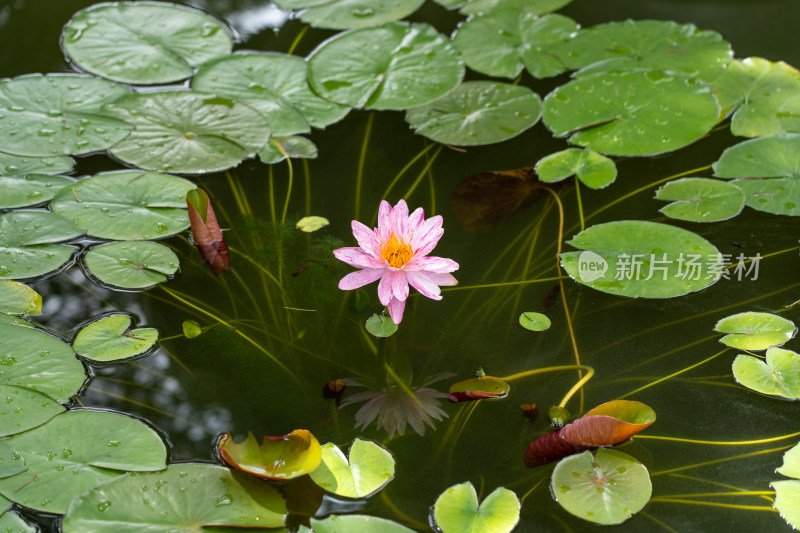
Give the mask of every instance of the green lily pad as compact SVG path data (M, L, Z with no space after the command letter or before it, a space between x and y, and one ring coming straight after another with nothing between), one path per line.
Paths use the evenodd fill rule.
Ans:
M184 336L189 339L194 338L202 334L203 331L201 327L196 321L190 320L184 320L182 324L182 331Z
M65 403L80 390L86 377L84 367L76 358L74 353L69 345L36 329L8 324L0 324L0 384L24 387L46 394L61 403Z
M674 202L660 209L660 212L671 218L694 222L714 222L729 219L739 214L745 205L745 195L741 188L732 183L706 178L685 178L668 182L656 191L655 198L661 200L674 200Z
M90 273L102 283L112 286L130 289L140 289L147 288L165 281L179 269L179 259L171 249L163 245L148 241L123 241L105 244L91 248L84 256L84 262Z
M208 464L173 464L162 472L128 474L96 487L77 497L71 502L63 520L63 533L82 533L88 531L99 533L178 532L204 531L215 526L231 528L277 528L283 525L287 512L285 503L277 490L268 485L220 466ZM141 495L134 499L133 494Z
M414 530L408 528L395 522L382 518L365 515L351 514L349 515L334 515L322 520L311 518L311 524L313 529L313 533L413 533Z
M0 279L24 279L37 277L57 270L70 260L76 248L72 246L53 244L78 237L85 233L66 219L48 211L15 211L0 215Z
M73 350L78 354L90 360L102 362L115 361L139 355L148 351L158 341L158 331L154 328L144 328L130 329L132 321L130 315L114 314L91 322L79 331L73 343Z
M547 330L551 325L551 321L545 314L534 312L523 312L519 318L519 322L522 327L531 331L536 331L538 332Z
M731 131L734 135L748 137L762 137L776 134L785 131L781 124L780 109L788 101L800 96L800 73L793 67L783 62L774 63L761 58L753 57L731 62L722 74L710 83L717 95L725 116L735 109L731 122Z
M800 398L800 355L792 351L775 347L767 348L766 357L766 362L754 356L741 354L737 356L732 365L733 375L737 382L750 389L760 393L794 400Z
M74 162L71 157L66 156L44 157L19 156L2 152L0 152L0 174L7 175L44 174L52 175L66 173L72 171L74 167Z
M647 468L629 455L615 450L599 448L594 456L588 451L562 459L553 470L551 481L551 490L558 503L566 510L577 517L599 524L608 525L620 524L642 509L649 501L652 491L652 486Z
M771 179L745 179L735 180L731 183L740 188L745 193L745 204L750 207L759 211L780 215L800 216L800 180L793 178L773 178Z
M313 159L317 157L318 153L316 145L311 141L303 137L297 136L290 137L272 137L262 150L258 154L259 158L265 163L272 164L277 163L287 158L298 158Z
M777 472L785 476L800 479L800 443L784 453L782 466L776 469Z
M516 136L533 126L541 117L541 98L527 87L488 81L465 82L445 96L427 105L408 110L406 120L416 133L441 143L465 146L496 143Z
M103 111L135 126L129 136L114 145L109 152L126 163L149 170L196 174L218 171L233 167L246 158L251 157L266 144L270 135L270 130L264 117L253 108L226 98L189 91L166 91L134 94L123 97L103 107Z
M438 528L444 533L508 533L515 527L519 520L521 503L513 492L500 486L486 497L479 506L477 492L470 481L450 487L437 498L433 508L433 517Z
M601 291L621 296L652 298L669 298L700 290L716 282L722 274L723 264L719 251L709 242L695 233L670 225L645 221L618 221L591 226L566 243L584 252L567 252L560 254L562 266L575 281Z
M471 401L485 399L498 399L506 397L510 390L510 386L505 380L495 377L485 375L482 369L478 372L478 376L457 382L450 386L448 399L452 402Z
M265 436L260 446L253 433L248 432L247 440L237 444L230 433L223 435L217 446L220 455L227 464L236 469L259 478L281 481L312 473L321 463L321 447L316 438L307 430L295 430L289 434L275 437Z
M562 59L570 69L581 69L576 76L616 71L644 70L667 71L706 81L713 80L721 74L733 56L731 46L715 31L699 30L692 24L681 24L671 21L645 20L628 20L583 28L569 40L555 49L554 53Z
M719 106L708 85L694 78L678 74L658 71L625 71L621 72L604 72L583 76L557 88L545 97L543 117L545 125L558 137L570 136L570 142L604 154L637 156L652 155L676 150L694 142L708 133L716 123L719 115Z
M385 109L400 110L429 103L445 95L459 85L465 70L457 49L442 35L429 25L392 22L381 27L355 30L339 34L322 43L308 58L308 73L310 86L318 94L328 100L353 107L381 110Z
M41 295L31 288L19 282L8 280L0 280L0 313L12 315L21 315L34 316L41 315L42 301Z
M366 330L372 335L379 338L383 338L391 336L398 330L398 326L394 323L390 317L383 314L378 314L374 314L366 321L365 326Z
M314 27L330 29L352 29L378 26L390 22L402 19L414 12L423 4L425 0L277 0L276 4L285 9L302 9L299 15L300 19Z
M56 213L70 220L78 226L85 229L89 235L100 238L119 240L132 240L160 238L175 234L190 226L185 199L187 192L195 188L194 184L184 179L169 175L149 172L128 170L102 173L77 181L72 186L62 189L53 199L52 208Z
M764 350L772 346L779 346L792 339L797 331L795 324L791 321L775 314L759 312L745 312L729 316L718 321L714 327L715 331L728 334L720 339L722 343L730 347L743 350L754 351Z
M544 78L558 75L567 69L564 62L551 51L567 40L578 30L579 26L573 19L560 15L549 15L542 17L529 13L520 14L516 9L502 9L483 16L471 18L459 27L453 38L453 42L460 50L467 66L473 70L490 76L512 78L518 77L524 66L535 78Z
M195 67L209 60L230 54L234 40L223 23L201 11L172 4L143 2L115 2L94 5L77 12L65 26L61 38L61 45L65 54L84 71L120 82L135 84L164 84L181 80L191 76Z
M0 531L7 533L36 533L40 530L38 528L29 524L17 514L13 512L4 512L0 518Z
M568 149L545 156L536 163L535 170L541 181L548 183L557 182L575 175L587 186L594 189L604 188L613 182L618 174L614 161L589 149L568 148Z
M0 436L6 436L23 432L41 425L64 411L64 407L48 395L28 388L4 384L0 384L0 424Z
M75 410L58 415L45 424L29 431L12 436L3 441L21 454L28 469L24 472L0 480L0 492L7 498L26 507L46 512L63 514L72 498L128 470L141 471L161 470L166 468L166 447L156 432L138 419L110 412L86 410Z
M395 460L389 452L379 445L371 441L356 438L351 445L349 452L349 457L345 457L341 449L333 443L329 443L322 446L322 458L319 467L310 474L311 479L320 487L339 496L351 498L365 498L377 492L394 478L395 470Z
M714 176L722 178L800 178L800 134L778 134L773 136L747 140L727 148L713 165Z
M800 528L800 481L796 480L771 481L770 486L776 491L775 500L773 506L780 514L781 517L794 529Z
M318 216L307 216L300 219L296 224L296 228L304 232L309 233L317 231L329 225L330 223L328 219Z
M63 177L41 174L26 174L22 175L0 176L0 188L4 191L0 201L0 209L24 207L40 204L51 200L58 190L66 185L71 184L72 180Z
M27 470L22 457L16 450L4 443L0 442L0 478L12 476ZM14 503L0 495L0 509L7 509Z
M309 132L311 126L323 128L344 118L351 108L322 99L312 92L307 83L307 64L303 58L290 55L274 53L238 53L203 65L192 80L192 88L240 101L254 108L264 115L274 135L283 136Z
M465 0L461 0L449 7L455 7L455 4L460 5L460 13L468 15L484 14L502 9L515 9L523 13L528 13L538 15L547 13L558 10L571 2L573 0Z
M65 154L79 155L106 149L128 135L132 127L123 121L100 112L101 106L130 92L118 84L92 77L73 75L30 75L0 82L0 113L5 117L0 123L0 145L5 152L19 155L40 157Z

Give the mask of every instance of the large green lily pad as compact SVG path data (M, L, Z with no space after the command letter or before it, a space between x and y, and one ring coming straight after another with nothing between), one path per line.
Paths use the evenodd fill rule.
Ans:
M123 241L104 244L90 249L84 256L84 262L91 274L104 284L129 289L140 289L147 288L165 281L179 269L179 260L176 254L169 248L163 245L148 241Z
M85 71L117 81L134 84L164 84L190 77L197 66L209 60L230 54L233 46L233 40L225 25L216 19L198 10L172 4L152 2L115 2L94 5L77 12L65 26L61 39L62 49L76 65Z
M468 67L478 72L491 76L513 78L518 77L524 66L534 77L543 78L558 75L567 69L564 63L552 50L568 39L580 27L575 21L562 15L549 15L542 17L512 9L504 9L482 16L471 18L459 27L453 38L453 42L460 50Z
M130 170L117 172L107 172L83 179L60 191L52 201L52 209L85 230L91 236L107 239L124 240L155 239L172 235L189 227L189 220L186 208L186 194L196 186L187 180L166 174Z
M800 481L796 480L785 480L781 481L775 481L769 484L776 491L775 500L773 506L780 514L781 517L794 529L800 528Z
M129 358L145 353L158 341L158 331L154 328L144 328L130 329L132 321L130 315L118 314L113 314L91 322L78 332L73 343L73 349L77 354L93 361L106 362Z
M473 485L470 481L450 487L437 498L433 508L433 517L438 528L444 533L508 533L514 528L519 520L521 503L513 492L502 487L498 487L479 504L477 494Z
M666 73L659 71L625 71L621 72L604 72L583 76L557 88L545 97L543 119L545 124L557 137L570 136L570 142L604 154L638 156L658 154L682 148L706 135L716 123L719 115L719 106L708 85L698 79L675 73Z
M40 530L26 522L17 514L13 512L4 512L0 518L0 531L7 533L36 533Z
M713 165L714 175L721 178L775 178L779 177L794 178L800 178L800 134L778 134L773 136L747 140L727 148Z
M22 327L11 324L0 324L0 384L14 385L35 390L47 395L64 404L80 390L86 377L84 367L76 358L74 353L69 345L34 328Z
M655 70L675 72L705 81L712 80L721 74L733 56L731 47L716 31L698 30L693 24L681 24L671 21L643 20L639 21L627 20L583 28L572 38L555 48L554 53L561 58L570 69L581 69L576 75L581 76L603 72L634 70Z
M125 137L133 127L123 121L100 112L100 107L130 92L120 85L93 77L63 74L65 75L30 75L0 82L0 113L5 117L0 122L0 145L5 152L25 156L48 156L66 154L79 155L106 149Z
M22 457L15 449L4 443L0 442L0 478L12 476L27 470ZM0 509L7 509L14 503L0 495Z
M426 24L413 24L394 22L381 27L357 30L341 33L322 43L308 59L310 85L317 94L329 100L353 107L399 110L426 104L440 98L458 86L464 74L464 66L457 50L448 39Z
M0 215L0 279L26 279L44 275L57 270L70 260L76 248L72 246L52 244L80 237L84 232L68 220L53 213L45 211L14 211Z
M4 190L0 201L0 209L24 207L40 204L51 200L58 190L68 184L73 183L70 179L62 177L43 174L26 174L20 175L0 176L0 189Z
M718 250L709 242L695 233L670 225L645 221L618 221L591 226L566 243L583 251L561 253L561 265L575 281L607 293L630 297L659 298L669 298L700 290L716 282L722 274L723 263Z
M285 9L303 10L299 15L300 19L314 27L332 29L352 29L378 26L390 22L402 19L414 12L423 4L425 0L277 0L276 4Z
M613 182L617 175L617 169L614 161L593 151L588 149L570 148L545 156L536 163L535 169L540 181L548 183L560 181L576 174L579 180L587 186L594 189L604 188Z
M87 410L75 410L58 415L47 423L29 431L9 437L4 442L21 454L28 469L24 472L0 480L0 492L7 498L24 506L46 512L64 514L71 498L127 471L154 471L166 468L166 447L155 431L138 419L110 412Z
M782 466L776 469L777 472L785 476L800 479L800 443L784 453Z
M334 515L322 520L311 518L311 524L313 529L313 533L411 533L414 531L395 522L382 518L365 515L352 514L348 515Z
M0 384L0 436L6 436L23 432L41 425L65 410L56 400L45 394L25 387L4 384Z
M795 324L790 320L774 314L762 312L743 312L723 318L716 323L714 331L728 334L719 341L730 347L743 350L754 351L764 350L770 347L782 345L793 337L797 331Z
M311 91L307 82L307 66L303 58L290 55L274 53L238 53L203 65L192 80L192 89L219 95L246 103L264 115L274 136L286 136L310 131L310 126L321 128L340 120L349 112L349 107L324 100Z
M311 479L322 488L337 495L352 498L365 498L375 493L393 479L395 471L395 462L393 456L381 446L371 441L356 438L351 445L347 458L340 448L333 443L329 443L322 446L322 458L321 463L310 475Z
M558 10L571 2L573 0L436 0L440 3L449 8L460 7L460 13L468 15L476 15L484 14L503 9L515 9L522 13L526 13L538 15L547 13Z
M745 179L735 180L731 183L740 188L745 193L745 204L750 207L759 211L780 215L800 216L800 180L796 178L774 178L772 179Z
M694 222L714 222L729 219L739 214L745 205L745 195L741 188L732 183L706 178L697 178L693 177L670 181L658 189L655 195L655 199L672 201L674 202L658 210L670 218Z
M74 166L74 162L71 157L66 156L44 157L39 157L21 156L0 152L0 174L5 175L46 174L51 175L67 173L73 170Z
M0 313L15 315L23 315L32 316L41 315L42 301L41 295L31 288L21 283L10 280L0 280Z
M89 531L100 533L188 533L202 531L214 526L233 528L277 528L283 525L287 511L280 493L271 486L217 465L205 464L173 464L162 472L128 474L96 487L77 497L71 502L63 520L63 533L82 533Z
M270 130L264 116L251 107L227 98L190 91L166 91L127 95L103 107L104 112L136 126L130 135L113 146L110 151L116 157L129 164L149 170L196 174L223 170L234 166L244 159L252 156L267 143L270 135Z
M318 153L316 145L308 139L298 136L292 136L288 137L272 137L265 147L257 154L264 163L271 164L277 163L287 158L296 158L313 159L317 157Z
M733 375L737 382L750 389L760 393L793 400L800 399L800 355L792 351L774 347L767 349L765 362L755 356L739 354L735 359L732 366Z
M594 456L588 451L562 459L554 468L551 479L551 490L558 503L566 510L576 516L592 522L604 525L620 524L642 509L649 501L652 491L652 486L647 468L629 455L615 450L599 448Z
M535 124L541 115L541 98L527 87L488 81L465 82L445 96L427 105L407 110L406 121L419 134L441 143L465 146L489 144L500 142L518 135Z

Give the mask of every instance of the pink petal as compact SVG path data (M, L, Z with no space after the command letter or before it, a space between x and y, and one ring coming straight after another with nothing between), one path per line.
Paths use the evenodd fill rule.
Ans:
M361 248L357 247L344 247L333 251L333 255L338 259L354 267L361 268L381 269L385 266L383 261L375 258Z
M339 289L344 290L353 290L373 282L380 278L384 274L384 269L377 269L369 268L350 273L341 279L338 285Z
M403 301L393 298L388 305L388 309L390 316L392 320L395 324L399 324L402 320L405 306L405 301Z
M455 277L448 273L426 272L429 279L435 283L440 286L453 286L459 284Z
M405 201L400 199L392 211L389 218L391 231L395 233L396 237L399 239L403 238L407 233L406 229L408 225L408 207Z
M408 281L404 272L399 271L395 272L390 272L386 275L389 275L393 297L404 302L407 298L409 293L409 286Z
M443 228L439 228L431 231L423 238L416 249L412 247L415 251L415 255L422 257L425 256L434 249L444 232Z
M439 273L445 273L452 272L458 269L459 267L458 263L450 259L432 256L426 257L421 257L415 256L409 263L405 265L405 269L406 273L413 271L423 271Z
M426 220L422 223L414 233L413 237L410 243L416 254L424 255L431 251L437 243L443 232L442 225L443 219L438 215ZM424 247L427 250L423 254L422 250Z
M381 259L381 252L380 245L378 238L372 230L360 222L353 220L351 223L351 227L354 235L362 249L377 259Z
M422 294L427 297L434 300L442 300L441 293L439 286L429 277L429 273L417 271L418 272L408 272L406 275L408 283Z
M390 219L390 215L392 211L391 205L385 200L380 203L378 218L378 225L375 232L378 238L381 242L385 242L391 237Z
M423 208L418 208L408 217L408 222L407 233L412 234L418 230L424 219L424 212Z
M391 272L384 270L380 282L378 286L378 295L381 305L387 306L393 298L392 293L391 278L390 276Z

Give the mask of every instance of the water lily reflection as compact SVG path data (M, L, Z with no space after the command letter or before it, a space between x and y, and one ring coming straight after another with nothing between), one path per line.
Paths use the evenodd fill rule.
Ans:
M377 428L386 430L390 439L396 433L403 435L408 423L420 436L425 434L425 424L435 429L434 419L439 421L448 416L440 406L439 399L448 398L448 394L427 386L455 375L451 373L443 373L432 376L420 386L411 386L407 388L392 385L381 388L373 388L352 379L344 379L346 386L367 387L371 389L351 395L342 402L341 408L360 402L366 402L358 411L355 416L357 428L365 429L377 417Z

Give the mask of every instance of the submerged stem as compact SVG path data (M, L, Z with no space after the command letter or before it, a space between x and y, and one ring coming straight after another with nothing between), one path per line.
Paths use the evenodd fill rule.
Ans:
M354 219L359 220L361 197L361 193L365 160L374 117L374 112L370 112L367 122L358 163L355 190L355 208Z

